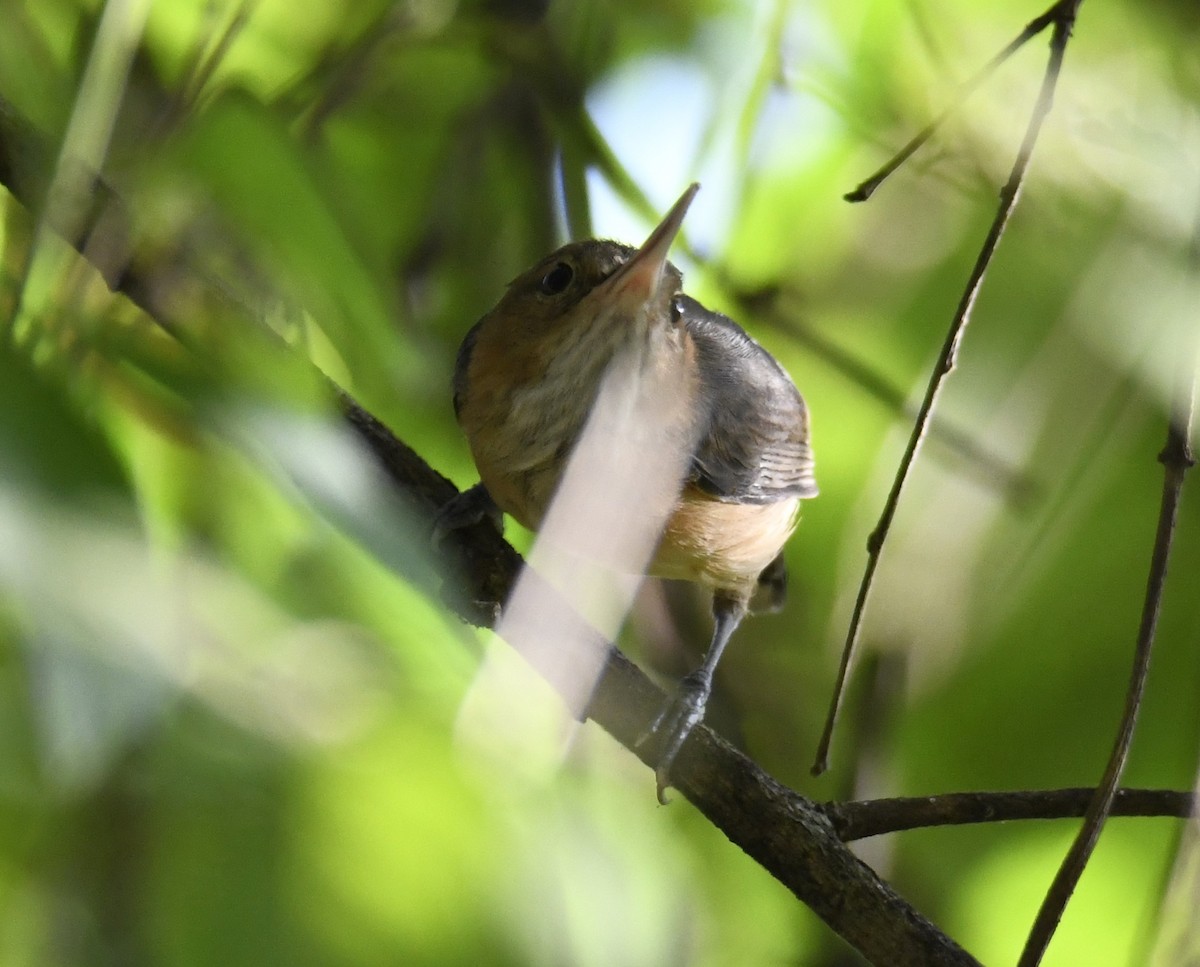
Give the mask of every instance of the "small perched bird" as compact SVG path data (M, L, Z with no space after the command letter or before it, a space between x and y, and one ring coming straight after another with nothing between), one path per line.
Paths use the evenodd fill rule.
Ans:
M656 771L659 799L663 802L672 764L687 735L702 720L719 657L761 586L775 605L781 604L786 575L781 552L797 521L799 500L817 495L806 405L794 384L776 360L733 321L681 293L682 274L666 257L698 187L693 183L639 249L610 241L591 240L565 245L516 278L498 304L468 332L459 350L454 377L454 406L482 479L442 513L442 525L451 528L499 509L534 531L540 526L610 364L619 354L636 351L642 377L670 394L671 405L661 407L662 438L685 448L684 479L671 493L662 534L647 570L649 574L699 583L713 590L714 631L701 666L681 680L677 693L642 738L658 737L662 751Z

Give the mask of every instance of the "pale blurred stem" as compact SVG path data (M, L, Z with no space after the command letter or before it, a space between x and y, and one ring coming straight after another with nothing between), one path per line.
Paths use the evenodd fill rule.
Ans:
M930 379L907 446L898 468L879 521L867 540L868 558L852 613L836 683L812 771L817 776L826 770L831 742L879 560L902 493L922 444L945 381L955 367L958 351L985 275L1010 217L1016 206L1038 136L1051 107L1067 43L1078 7L1082 0L1055 4L1045 16L1053 15L1054 28L1050 45L1050 53L1041 88L1008 180L1000 192L999 206L969 277Z
M1030 40L1052 24L1068 23L1072 22L1082 0L1061 0L1041 15L1028 23L1019 35L997 54L977 73L961 85L957 94L948 107L900 149L883 167L844 196L845 200L853 202L866 201L883 183L935 134L945 121L957 111L973 91L994 73L997 69Z
M590 199L586 181L586 165L565 149L560 150L559 167L559 177L565 218L569 234L573 238L586 238L593 235Z
M821 804L842 840L848 842L883 834L922 828L1028 820L1052 820L1084 816L1096 793L1092 787L1047 790L999 792L970 792L846 802L829 802ZM1167 790L1121 789L1115 795L1110 815L1126 817L1171 817L1184 819L1192 816L1197 804L1196 793L1189 791Z
M1197 348L1194 334L1187 328L1177 359L1179 366L1171 404L1165 445L1158 458L1164 467L1163 487L1145 597L1134 652L1134 657L1118 732L1103 775L1093 795L1082 824L1041 905L1017 967L1035 967L1039 964L1058 926L1059 921L1090 858L1108 816L1114 813L1114 798L1128 758L1148 675L1184 478L1195 462L1191 446L1197 378ZM1200 277L1200 217L1198 213L1189 252L1191 274Z

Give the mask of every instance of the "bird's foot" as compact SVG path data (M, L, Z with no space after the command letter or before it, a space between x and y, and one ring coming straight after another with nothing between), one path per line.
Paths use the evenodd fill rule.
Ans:
M665 806L669 801L664 792L670 784L670 771L679 751L692 730L703 721L706 705L711 689L711 678L701 669L686 676L681 680L674 696L669 700L637 742L639 746L656 736L660 740L662 751L655 771L658 801Z
M444 505L434 519L431 537L431 543L435 551L441 551L447 537L454 532L474 525L486 519L491 519L499 532L503 534L503 515L481 482L458 494Z

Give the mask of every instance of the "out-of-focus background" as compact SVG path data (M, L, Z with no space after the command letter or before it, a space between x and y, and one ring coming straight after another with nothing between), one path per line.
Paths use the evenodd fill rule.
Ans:
M939 0L356 1L2 0L0 74L7 183L27 185L32 209L4 194L0 417L0 965L410 964L631 965L857 964L852 952L682 801L659 808L649 772L593 726L564 732L556 698L504 647L460 624L439 601L425 551L331 412L314 361L461 487L476 479L449 402L456 345L516 273L572 235L639 240L690 180L703 182L676 255L690 293L737 318L787 366L811 405L820 489L788 550L792 595L786 612L747 621L722 665L711 720L778 778L816 799L1093 784L1118 724L1157 513L1166 399L1194 356L1200 311L1195 242L1200 211L1200 14L1193 0L1084 3L1056 98L1018 210L983 289L960 359L886 549L830 774L808 775L865 549L926 379L1010 166L1045 66L1048 33L1015 55L870 203L851 207L840 198L954 97L959 85L1041 11L1037 5ZM1063 821L913 832L865 843L864 856L985 963L1012 962L1075 824ZM1108 828L1046 963L1175 965L1197 955L1195 859L1172 874L1179 822L1117 819ZM1148 694L1127 779L1138 786L1191 787L1200 735L1200 484L1186 493ZM645 665L678 672L708 636L703 597L648 586L623 641ZM111 279L142 279L157 323L117 296L46 227L68 225ZM98 169L118 198L90 183Z

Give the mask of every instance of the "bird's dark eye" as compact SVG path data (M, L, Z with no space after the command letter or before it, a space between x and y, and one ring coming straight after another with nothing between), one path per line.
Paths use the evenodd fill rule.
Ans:
M556 295L562 293L572 282L574 275L574 270L570 264L559 261L541 279L539 285L539 291L547 295Z

